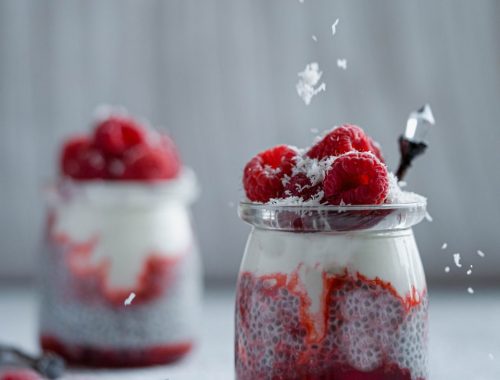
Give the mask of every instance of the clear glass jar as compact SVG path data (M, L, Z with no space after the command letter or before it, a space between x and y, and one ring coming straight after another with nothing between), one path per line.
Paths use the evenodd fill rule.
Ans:
M40 325L40 339L42 347L60 354L72 364L105 367L123 367L162 364L178 360L192 349L196 336L197 319L201 305L201 270L199 254L191 226L188 205L196 198L197 191L194 174L186 169L178 179L160 183L90 182L64 182L47 191L48 205L44 248L40 266L41 290Z
M235 363L237 380L291 379L302 380L324 379L359 380L428 380L427 347L427 292L424 272L411 227L422 220L425 214L425 200L410 204L367 206L275 206L241 203L239 210L240 217L253 226L248 240L239 275L235 313Z

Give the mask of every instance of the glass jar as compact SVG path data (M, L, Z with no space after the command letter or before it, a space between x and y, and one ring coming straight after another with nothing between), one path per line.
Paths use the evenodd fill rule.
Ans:
M405 380L428 380L427 347L427 292L424 272L411 227L422 220L425 214L425 199L415 203L369 206L274 206L241 202L239 209L240 218L253 226L246 247L238 279L235 314L235 363L237 380L291 379L302 380L322 379Z
M188 205L196 198L197 191L194 174L186 168L178 179L155 183L95 182L64 182L47 191L48 205L44 248L40 268L41 285L40 338L42 348L57 352L72 364L103 367L124 367L163 364L178 360L191 350L195 341L197 321L201 304L201 271L199 254L191 226Z

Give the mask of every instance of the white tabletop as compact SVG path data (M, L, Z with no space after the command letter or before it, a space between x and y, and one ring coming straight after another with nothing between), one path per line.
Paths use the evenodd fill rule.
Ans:
M430 327L430 349L431 379L436 380L500 380L500 291L477 290L472 296L465 291L459 292L431 292ZM233 379L233 291L219 289L207 291L205 299L201 340L197 350L187 359L176 365L137 370L109 371L70 371L64 379L141 379L170 380L218 380ZM31 287L3 286L0 290L0 343L11 343L33 352L37 352L36 333L36 296Z

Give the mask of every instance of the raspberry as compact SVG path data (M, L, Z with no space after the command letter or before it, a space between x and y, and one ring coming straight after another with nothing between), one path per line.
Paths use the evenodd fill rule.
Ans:
M249 161L245 167L243 177L243 185L247 196L251 201L266 202L273 198L278 198L284 196L284 188L282 180L285 176L291 174L297 153L295 150L285 145L280 145L260 153Z
M323 183L326 201L330 204L339 205L342 201L347 204L378 204L383 203L388 194L389 186L388 173L386 167L372 153L351 152L337 158L328 172Z
M383 163L385 163L385 161L381 152L380 144L369 137L368 137L368 139L370 147L370 151Z
M308 157L320 159L330 156L337 156L352 151L366 152L370 151L376 155L383 162L379 147L367 136L361 128L355 125L345 124L336 128L330 132L311 148L307 153Z
M302 197L303 200L308 200L318 193L320 189L320 185L318 184L312 187L311 181L307 175L303 173L299 173L290 178L289 182L285 185L285 194L291 196L297 196Z
M134 146L144 143L146 139L146 134L142 127L133 119L131 118L120 116L110 116L110 117L99 123L96 128L94 134L94 142L96 147L106 154L111 155L121 155L127 150Z
M68 140L63 147L61 155L61 170L64 175L81 180L100 179L105 178L105 161L102 153L93 147L89 138L83 136L79 136Z
M124 166L123 173L120 178L126 180L156 180L171 179L177 177L180 171L181 165L180 159L174 146L170 139L166 136L162 136L162 140L160 145L151 147L144 145L139 145L126 154L123 162Z

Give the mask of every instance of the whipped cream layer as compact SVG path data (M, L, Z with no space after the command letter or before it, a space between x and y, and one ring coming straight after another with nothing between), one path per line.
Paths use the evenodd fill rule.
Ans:
M323 291L323 273L342 275L346 269L353 274L358 273L370 279L378 278L391 284L401 297L406 297L416 290L421 294L426 288L424 273L413 234L411 229L396 232L378 233L349 233L337 234L315 233L295 233L257 229L253 228L247 243L245 255L240 272L248 271L258 275L281 273L289 274L298 271L300 279L311 299L311 312L318 312Z
M110 287L129 287L134 285L142 269L144 260L150 255L175 256L183 254L194 245L187 204L168 191L162 194L142 184L142 188L136 184L111 184L107 188L105 184L88 184L83 191L77 191L68 198L53 203L54 223L51 232L51 236L63 236L74 244L84 244L95 240L91 254L81 265L98 265L103 262L110 262L107 281Z

